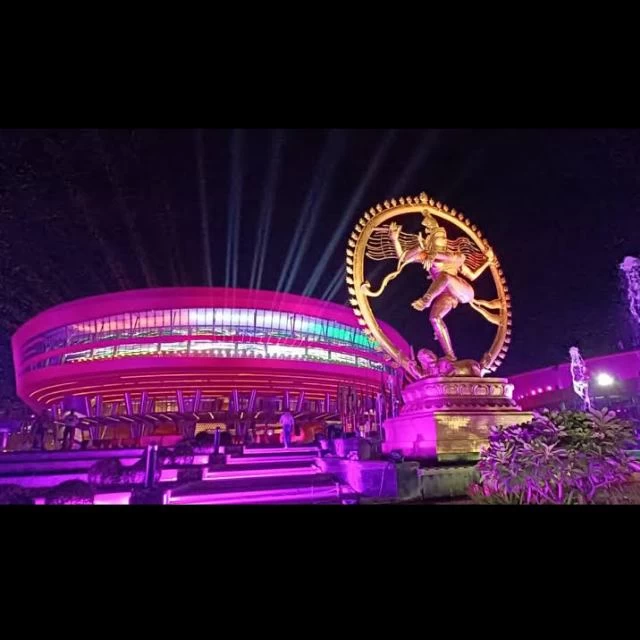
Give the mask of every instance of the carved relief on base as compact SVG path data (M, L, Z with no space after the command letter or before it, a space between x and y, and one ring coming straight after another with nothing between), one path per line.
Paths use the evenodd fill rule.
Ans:
M404 404L398 417L384 421L385 439L383 446L385 452L400 451L407 457L470 460L477 458L481 447L486 443L491 426L518 424L532 420L532 413L522 411L513 399L513 386L506 378L450 377L441 376L424 378L406 386L402 392Z
M479 409L477 406L466 411L462 409L454 410L447 409L418 412L412 415L402 415L386 420L383 425L385 436L383 447L384 452L400 451L404 455L411 458L450 460L475 460L479 455L481 447L487 443L490 429L494 425L505 426L527 422L532 419L533 414L514 409L504 410Z
M519 408L513 399L513 385L503 378L462 377L458 378L440 377L432 377L419 380L407 386L403 391L403 398L405 403L401 411L401 415L433 409L456 408L470 409L474 408L495 410L500 409L518 410Z

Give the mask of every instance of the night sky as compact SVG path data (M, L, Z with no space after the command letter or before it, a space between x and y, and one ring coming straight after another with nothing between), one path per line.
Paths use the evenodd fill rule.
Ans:
M259 288L331 297L345 305L344 254L347 237L363 211L387 198L426 193L466 214L485 234L502 263L513 300L513 343L500 373L510 374L567 360L569 346L577 343L586 358L633 345L618 265L626 255L640 255L640 131L620 130L206 130L86 130L0 130L0 383L3 394L13 391L9 337L19 324L52 305L84 296L146 286L258 284L260 247L267 242ZM405 270L375 307L382 318L395 326L416 348L425 346L438 351L426 314L413 311L407 304L427 290L423 272L417 267ZM463 305L448 317L459 357L479 357L489 345L494 329ZM210 238L208 253L202 234Z

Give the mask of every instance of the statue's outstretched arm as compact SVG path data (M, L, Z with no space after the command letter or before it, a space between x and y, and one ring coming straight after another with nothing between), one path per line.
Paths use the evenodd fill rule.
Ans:
M427 254L422 248L418 239L417 245L405 250L400 241L400 236L402 227L395 223L391 223L388 230L389 236L392 241L395 253L398 257L398 262L395 271L386 275L377 291L372 291L370 283L366 281L361 285L361 289L366 296L371 297L377 297L381 295L389 282L397 277L407 264L418 262L423 263Z
M390 239L392 240L394 249L398 258L401 258L404 251L402 246L400 242L400 235L402 231L402 226L394 222L391 222L388 231Z
M474 271L472 270L465 264L461 265L460 273L466 278L471 281L475 281L494 261L495 257L493 250L489 249L485 254L486 260L479 268Z
M399 264L406 264L418 262L423 262L426 256L426 252L422 248L418 246L403 252L400 257Z

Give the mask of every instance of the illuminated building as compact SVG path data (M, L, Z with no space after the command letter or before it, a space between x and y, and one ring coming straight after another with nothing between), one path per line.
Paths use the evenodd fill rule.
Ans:
M33 411L48 407L58 416L73 406L82 414L87 425L113 429L140 422L147 423L147 431L158 432L160 424L171 425L186 417L196 417L201 426L224 423L230 415L277 421L277 413L289 408L302 420L335 418L338 387L346 385L361 397L372 397L383 388L385 369L383 356L360 328L350 309L339 305L290 294L251 290L195 287L136 290L81 299L48 309L19 327L12 339L17 394ZM384 329L404 346L406 342L388 325Z
M636 350L587 359L585 363L590 377L590 393L597 409L606 407L619 410L636 419L640 418L640 350ZM573 391L569 361L558 365L511 376L510 380L514 385L514 399L526 410L546 408L581 408L581 400Z

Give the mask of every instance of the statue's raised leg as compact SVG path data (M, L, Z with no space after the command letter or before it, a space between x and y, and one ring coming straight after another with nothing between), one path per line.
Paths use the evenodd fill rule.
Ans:
M467 282L453 275L443 272L436 277L427 291L422 297L413 303L414 308L421 310L430 306L434 300L445 292L460 302L465 303L473 299L474 294L472 286Z

